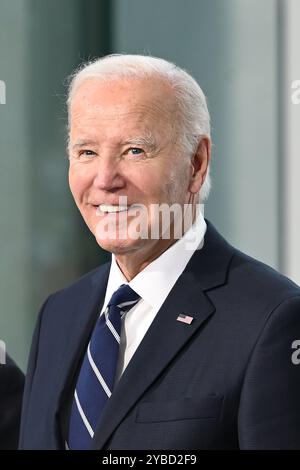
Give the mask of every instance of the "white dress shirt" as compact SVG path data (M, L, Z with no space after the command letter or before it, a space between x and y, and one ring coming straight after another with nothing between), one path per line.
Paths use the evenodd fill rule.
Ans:
M118 366L117 365L116 381L120 378L143 338L163 303L174 285L182 273L196 249L201 249L204 242L204 237L206 230L206 224L203 215L199 212L196 220L192 227L178 240L134 277L129 283L121 271L113 254L112 260L103 308L101 314L103 314L110 299L114 292L123 284L128 284L141 298L139 302L122 317L121 336Z

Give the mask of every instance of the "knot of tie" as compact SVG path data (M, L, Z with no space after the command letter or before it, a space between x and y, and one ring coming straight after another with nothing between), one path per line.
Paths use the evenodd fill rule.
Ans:
M140 297L129 285L123 284L115 291L110 300L107 306L109 310L109 308L113 306L119 308L121 312L126 312L129 310L139 301Z

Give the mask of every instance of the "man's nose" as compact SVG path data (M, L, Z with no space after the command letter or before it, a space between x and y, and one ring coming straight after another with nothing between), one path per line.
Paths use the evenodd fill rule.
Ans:
M96 173L94 177L93 184L96 188L105 191L110 191L120 189L124 187L125 183L124 179L120 173L118 163L109 159L100 158L97 163L97 168Z

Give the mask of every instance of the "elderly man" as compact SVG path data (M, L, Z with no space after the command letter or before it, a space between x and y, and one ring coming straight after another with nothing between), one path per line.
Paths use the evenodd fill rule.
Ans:
M73 284L48 298L40 313L32 345L24 403L20 446L24 449L255 449L300 448L300 370L292 360L292 345L300 336L300 288L270 268L238 251L227 243L203 216L199 206L207 197L209 189L210 133L209 116L204 95L193 78L175 65L159 58L128 55L111 55L95 61L82 68L72 79L69 94L69 183L75 201L86 223L101 247L112 253L111 262L89 273Z

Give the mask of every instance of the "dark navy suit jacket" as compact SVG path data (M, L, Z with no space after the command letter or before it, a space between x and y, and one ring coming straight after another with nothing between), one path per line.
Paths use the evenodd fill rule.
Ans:
M196 251L164 303L121 378L106 406L93 439L92 449L300 449L300 367L292 362L292 343L300 337L300 289L293 283L265 265L234 249L208 224L203 250ZM29 364L23 410L20 449L63 449L67 433L69 410L76 379L88 341L104 300L110 265L106 264L88 274L69 287L49 297L41 310L33 341ZM190 325L175 320L183 312L194 319Z
M25 376L12 360L9 356L6 359L6 363L0 365L0 450L6 450L17 449L18 445L22 398Z

